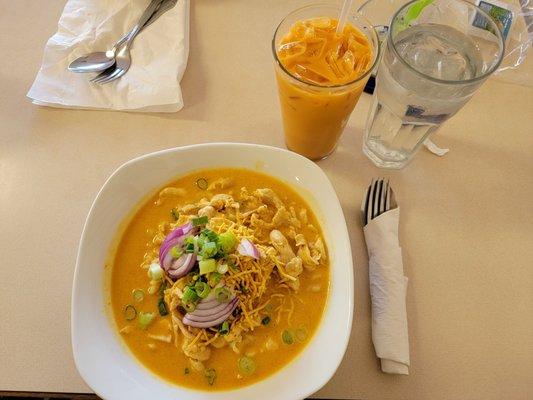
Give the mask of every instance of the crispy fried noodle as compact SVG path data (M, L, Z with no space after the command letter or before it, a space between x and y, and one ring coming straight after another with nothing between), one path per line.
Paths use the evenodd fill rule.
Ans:
M147 268L158 260L161 245L169 234L178 227L201 218L207 222L191 233L214 232L219 238L226 233L235 238L235 243L251 242L259 254L256 258L237 250L224 254L217 262L218 273L202 274L200 264L200 273L190 272L174 281L166 274L165 279L164 301L171 315L172 342L189 358L193 367L197 369L203 368L202 363L210 358L212 348L228 346L236 353L240 353L248 335L261 325L265 308L278 321L285 318L290 321L300 284L299 276L305 270L311 271L325 264L327 256L325 247L318 230L310 224L306 209L296 209L285 202L269 187L250 192L244 186L233 195L225 193L212 194L231 185L230 181L221 179L212 183L207 189L207 196L196 203L178 205L175 210L176 219L174 223L161 223L152 240L153 245L145 255L142 267ZM212 294L218 287L225 287L237 301L237 305L225 321L225 329L221 330L220 326L196 327L186 323L185 315L192 310L184 308L185 293L198 282L210 285ZM161 192L163 196L175 195L178 202L181 192L167 188Z

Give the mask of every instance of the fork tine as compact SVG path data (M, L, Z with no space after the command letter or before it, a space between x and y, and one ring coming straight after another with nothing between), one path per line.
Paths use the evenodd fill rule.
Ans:
M389 180L387 178L387 181L385 185L384 204L384 212L389 211L390 207L389 198L389 192L390 188L389 184Z
M390 204L391 208L395 208L397 207L397 203L395 197L394 192L391 187L390 190Z
M381 179L379 181L378 204L378 212L377 216L381 215L384 211L384 203L383 198L384 200L383 191L383 185L384 181L385 180Z
M97 76L92 79L91 78L91 82L96 83L98 83L110 76L110 73L101 73L101 74Z
M118 74L120 71L121 70L117 69L115 71L110 74L106 77L103 78L96 83L102 84L106 83L108 81Z
M377 196L377 191L378 187L379 179L375 181L373 185L372 202L372 214L371 219L374 219L376 216L377 218L377 211L378 213L377 207L378 199L376 198Z
M374 184L374 180L373 178L369 187L369 205L367 209L366 217L367 219L367 223L372 219L373 201Z
M364 200L362 203L361 210L361 214L363 225L364 226L366 226L368 222L368 210L370 195L370 191L371 185L369 185L366 190Z
M384 178L383 181L383 189L381 192L381 212L382 214L387 211L387 195L388 185Z
M101 84L106 84L116 79L117 79L123 75L123 70L121 69L117 69L115 72L105 79L100 80L98 83Z
M112 66L101 72L90 80L92 82L97 83L101 80L106 78L117 69L115 65L112 65Z

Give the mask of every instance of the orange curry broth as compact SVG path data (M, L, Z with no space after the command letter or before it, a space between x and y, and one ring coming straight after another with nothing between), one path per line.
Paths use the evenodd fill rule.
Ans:
M317 18L296 22L277 47L277 56L285 71L279 66L275 68L287 147L311 159L319 159L328 155L333 151L364 88L367 79L352 83L367 72L371 65L373 58L372 47L364 34L352 25L347 23L341 35L336 34L337 20L332 18ZM308 83L303 85L299 80Z
M210 359L204 363L206 368L215 368L217 376L213 386L209 385L203 373L195 371L180 349L169 343L153 340L148 335L169 334L170 314L162 318L157 311L157 294L149 295L147 291L149 280L146 270L140 267L147 248L154 245L150 241L160 222L172 221L170 210L176 206L196 202L207 194L196 186L196 181L201 178L211 181L221 177L231 177L235 183L233 187L222 191L212 191L213 194L222 192L237 195L241 187L245 186L251 190L266 187L273 189L285 203L307 208L309 222L319 229L316 217L301 197L287 185L270 176L244 169L216 169L199 171L183 177L167 185L187 189L187 196L177 199L166 199L160 206L156 206L157 194L151 197L132 217L120 239L113 260L111 276L111 306L117 330L129 325L133 327L129 333L120 335L129 349L141 363L157 375L175 384L201 390L225 390L241 387L263 379L279 370L301 352L319 325L326 301L329 284L329 265L322 265L313 272L304 271L300 276L301 286L298 297L301 301L295 301L291 327L284 316L277 325L274 312L269 325L257 327L251 334L256 339L242 351L255 351L253 358L257 370L251 375L240 376L237 365L240 356L232 351L229 346L219 349L212 348ZM139 328L136 320L129 322L125 320L124 309L127 304L133 304L139 312L155 312L157 316L152 324L145 330ZM309 333L305 340L289 345L284 344L281 338L283 330L295 327L305 327ZM138 288L145 291L144 301L135 302L132 297L132 291ZM264 344L268 338L273 338L279 345L278 350L266 350ZM311 285L317 286L318 281L320 288L319 292L308 290ZM155 349L150 349L149 343L155 344Z

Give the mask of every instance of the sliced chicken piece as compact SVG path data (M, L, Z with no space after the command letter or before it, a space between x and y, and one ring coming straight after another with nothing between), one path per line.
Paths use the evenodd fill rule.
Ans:
M182 188L170 187L166 187L159 192L158 198L155 203L156 205L160 205L165 200L169 198L181 197L186 195L186 190Z
M233 200L232 196L225 194L218 194L216 195L215 195L211 198L210 205L214 207L216 210L220 210L224 208L229 206L233 201Z
M281 261L286 264L294 258L297 257L296 256L290 245L284 235L278 230L272 230L270 233L270 239L272 244L276 249L280 255Z
M188 357L194 360L201 361L205 361L209 359L211 354L210 348L206 346L201 346L196 344L192 345L188 344L191 342L188 340L184 340L182 347L184 354Z
M303 270L302 261L300 257L295 257L292 259L286 264L285 269L286 273L294 277L298 277L302 272Z
M206 217L211 218L215 216L217 212L216 211L214 207L210 205L209 205L202 208L198 211L198 216L202 217L204 216L208 216Z
M218 179L217 179L210 183L207 189L208 191L217 190L222 190L230 187L233 186L233 181L231 178L223 177Z
M259 196L264 203L272 205L278 209L279 209L285 206L284 205L275 192L271 189L267 188L262 188L264 189L258 189L253 193Z

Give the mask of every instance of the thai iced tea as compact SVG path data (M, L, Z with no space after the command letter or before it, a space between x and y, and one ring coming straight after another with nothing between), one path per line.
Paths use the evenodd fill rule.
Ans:
M336 34L337 20L333 18L322 17L296 21L289 30L275 46L277 62L276 71L286 142L288 148L311 159L322 159L333 151L362 92L375 59L372 45L364 34L354 26L348 23L341 34Z

